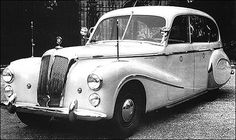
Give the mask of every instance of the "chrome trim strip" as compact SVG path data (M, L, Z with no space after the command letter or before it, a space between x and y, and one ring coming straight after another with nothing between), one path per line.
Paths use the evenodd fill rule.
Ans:
M218 48L209 49L201 50L196 50L186 51L180 52L164 53L154 53L140 54L134 55L136 54L132 55L120 55L119 59L120 58L128 58L143 57L149 57L164 56L174 55L181 54L193 53L198 52L202 52L211 51L219 49L223 48L222 47L218 47ZM117 57L116 55L106 56L99 55L99 56L86 57L82 57L74 58L76 60L81 60L96 59L116 59Z
M137 74L132 74L134 75L131 75L127 77L119 84L118 89L120 89L124 82L125 82L130 79L135 78L141 78L153 81L159 83L170 86L178 88L180 88L184 89L184 87L180 86L165 82L159 80L151 77L149 76Z
M203 91L197 94L195 94L186 98L185 97L177 100L177 101L171 103L167 105L166 104L166 108L170 108L174 106L178 105L182 103L192 99L202 95L208 92L208 90L204 91Z

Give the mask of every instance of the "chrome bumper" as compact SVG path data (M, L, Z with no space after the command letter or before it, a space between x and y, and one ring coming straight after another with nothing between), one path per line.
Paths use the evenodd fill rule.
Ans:
M82 109L77 109L69 110L69 108L63 108L41 107L34 104L18 102L14 103L14 104L8 101L4 101L6 102L1 102L1 106L5 106L6 109L11 113L18 112L22 112L36 114L51 116L65 118L67 118L72 121L77 120L82 120L95 121L107 118L107 115L103 113L93 111Z

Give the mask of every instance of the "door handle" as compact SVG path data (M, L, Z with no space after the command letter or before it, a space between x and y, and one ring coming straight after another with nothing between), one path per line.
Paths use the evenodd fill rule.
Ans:
M183 56L180 56L179 59L180 62L184 61L183 60Z

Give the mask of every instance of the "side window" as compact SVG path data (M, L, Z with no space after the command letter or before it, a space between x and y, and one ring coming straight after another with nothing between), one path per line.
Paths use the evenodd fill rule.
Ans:
M191 41L194 42L210 42L217 41L218 39L218 32L217 28L215 24L211 19L201 16L191 16L190 21L191 37Z
M217 27L215 23L216 22L214 22L210 19L207 18L207 22L206 26L208 26L210 32L209 33L209 40L210 42L214 42L218 41L218 36L219 36Z
M169 44L180 43L185 43L189 42L189 36L188 32L189 34L188 27L188 16L179 16L175 18L172 25L169 38L168 42Z

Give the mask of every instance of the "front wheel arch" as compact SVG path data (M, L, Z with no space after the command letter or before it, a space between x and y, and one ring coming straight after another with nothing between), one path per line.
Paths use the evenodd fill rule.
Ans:
M145 113L146 111L146 101L147 103L146 98L146 91L144 86L142 82L136 79L131 79L133 80L128 80L125 82L122 83L124 84L120 84L120 87L115 98L116 98L115 102L116 101L117 103L117 99L119 95L119 94L123 92L122 91L130 89L128 90L135 90L139 91L139 92L141 95L145 105Z
M142 117L145 113L146 109L146 95L145 90L143 85L140 81L136 80L131 80L124 84L118 94L117 97L115 104L114 112L113 116L112 121L115 127L118 131L119 136L123 136L126 137L132 135L132 134L137 128L140 122ZM124 106L126 106L126 104L134 104L133 110L131 112L132 116L124 116Z

